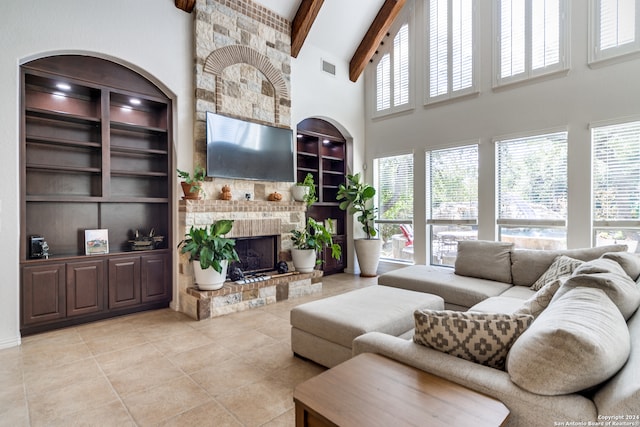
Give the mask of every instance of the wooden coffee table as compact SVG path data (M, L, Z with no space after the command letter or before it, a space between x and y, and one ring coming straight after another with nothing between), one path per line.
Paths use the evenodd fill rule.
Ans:
M510 412L502 402L447 380L376 354L363 353L297 386L293 393L296 410L296 426L431 426L503 426Z

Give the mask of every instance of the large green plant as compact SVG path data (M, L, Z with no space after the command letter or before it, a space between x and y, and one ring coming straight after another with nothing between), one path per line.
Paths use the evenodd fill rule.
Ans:
M308 249L312 249L317 252L321 250L325 247L331 248L332 257L335 259L339 259L341 255L341 247L337 244L333 242L332 237L328 230L323 225L312 218L308 217L306 225L303 230L291 230L292 236L291 238L295 248L303 250ZM321 264L321 259L316 262Z
M373 205L373 201L376 191L372 186L361 181L360 173L353 175L347 175L347 180L346 185L340 183L336 199L340 201L339 208L347 211L350 215L357 215L356 219L361 223L367 239L374 238L377 234L374 224L375 214L376 209Z
M302 186L307 186L308 190L304 197L304 200L308 207L310 206L318 200L315 189L315 183L313 175L311 173L307 173L302 183L298 183L295 185Z
M239 257L235 249L235 240L223 237L232 229L233 220L219 220L207 228L196 228L192 226L189 232L185 235L185 239L181 241L178 247L181 248L181 253L190 253L190 261L199 260L202 270L211 267L219 273L222 273L222 268L221 261L239 261Z

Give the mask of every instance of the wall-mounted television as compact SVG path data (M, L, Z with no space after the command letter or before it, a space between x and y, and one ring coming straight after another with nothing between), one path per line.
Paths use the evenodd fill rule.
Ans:
M295 181L294 172L293 130L264 125L206 112L207 176L238 179L290 182Z

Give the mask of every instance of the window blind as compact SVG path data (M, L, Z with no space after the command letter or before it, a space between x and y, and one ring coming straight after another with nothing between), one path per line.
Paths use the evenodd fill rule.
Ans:
M394 47L393 51L394 63L394 74L393 78L394 82L394 107L408 103L409 99L409 37L408 24L404 24L399 30L394 39Z
M555 64L559 62L560 46L560 19L559 0L537 0L532 2L532 56L532 69L534 70Z
M566 218L567 196L567 132L559 132L550 134L499 141L497 143L498 167L497 165L498 201L499 210L498 217L498 224L509 224L518 225L529 224L564 225Z
M478 187L478 145L471 145L462 147L430 151L426 153L427 177L428 181L427 190L427 198L430 208L430 218L429 223L440 223L444 220L477 219Z
M500 0L500 34L499 38L500 44L500 76L503 78L516 75L525 72L525 0Z
M635 30L636 0L600 0L599 14L600 26L599 38L600 40L599 45L601 50L613 48L635 41L636 28Z
M376 68L376 110L381 111L390 108L391 103L390 58L390 54L384 54Z
M603 226L614 225L618 222L623 221L620 225L640 225L640 223L634 224L627 221L640 221L640 121L593 128L592 132L593 168L592 172L593 186L593 216L595 225Z
M387 219L398 220L407 219L411 220L413 217L413 154L403 155L379 158L374 161L374 184L377 190L376 199L378 209L377 214L378 219Z

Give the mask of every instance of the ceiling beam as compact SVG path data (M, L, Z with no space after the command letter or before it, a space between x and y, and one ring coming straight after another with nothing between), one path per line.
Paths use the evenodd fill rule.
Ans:
M352 82L356 81L364 70L368 62L372 58L385 35L404 5L407 0L386 0L383 4L352 58L349 65L349 77Z
M324 0L302 0L300 5L292 22L291 35L291 55L296 59L298 55L322 5Z
M180 9L188 13L191 13L195 5L196 1L197 0L175 0L175 6Z

